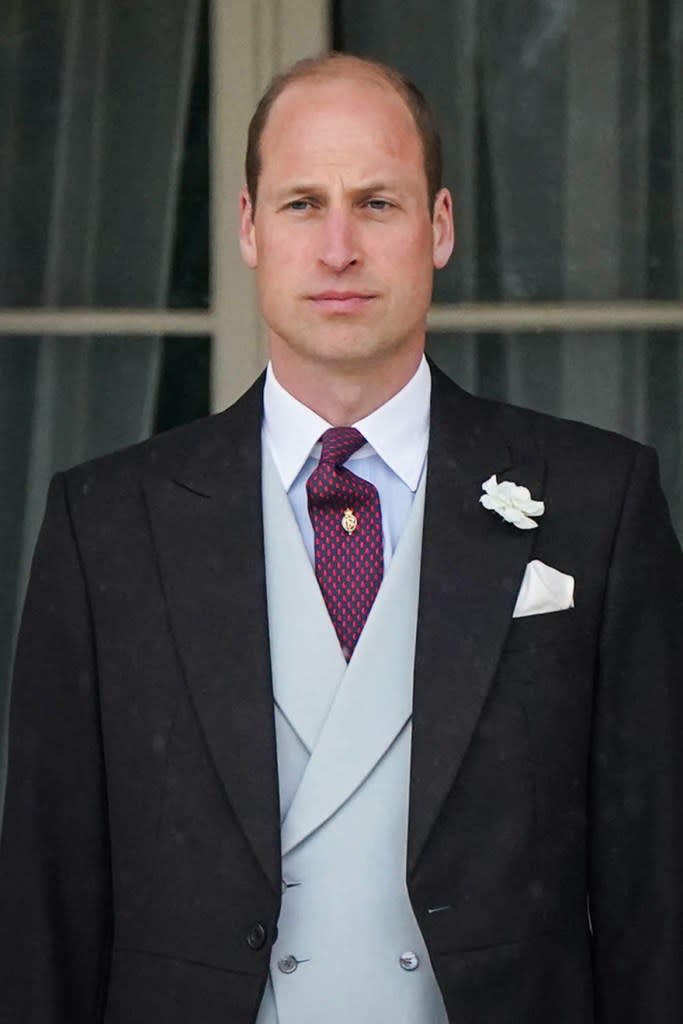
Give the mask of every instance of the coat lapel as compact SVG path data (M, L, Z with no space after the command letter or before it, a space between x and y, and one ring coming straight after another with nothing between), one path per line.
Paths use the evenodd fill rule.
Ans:
M431 423L416 653L408 853L408 872L412 872L447 793L458 772L493 679L521 581L537 531L516 529L479 504L482 484L492 473L528 487L535 498L541 497L544 467L531 442L516 427L514 411L470 397L432 366L433 381Z
M261 443L262 381L258 382L236 405L198 430L198 440L172 474L148 478L145 487L151 526L172 627L188 686L214 763L239 822L274 889L279 890L280 857L279 848L277 775L267 628L261 512Z

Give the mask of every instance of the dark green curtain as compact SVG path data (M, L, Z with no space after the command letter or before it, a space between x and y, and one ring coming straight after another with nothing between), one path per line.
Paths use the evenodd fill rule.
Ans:
M166 307L172 291L174 303L206 301L207 257L206 179L206 157L186 156L189 124L198 149L207 147L196 111L202 109L206 124L206 62L206 19L202 33L200 0L5 0L0 11L0 307ZM81 336L0 337L0 475L6 500L0 506L0 723L4 718L12 647L36 534L42 517L48 480L56 470L144 438L155 428L160 378L169 392L172 373L162 367L161 339ZM195 341L194 362L199 362L193 397L159 404L164 426L207 409L208 341ZM179 204L202 240L190 247L188 230L177 230ZM192 207L192 196L202 192L203 214ZM4 758L0 752L0 793L2 789Z

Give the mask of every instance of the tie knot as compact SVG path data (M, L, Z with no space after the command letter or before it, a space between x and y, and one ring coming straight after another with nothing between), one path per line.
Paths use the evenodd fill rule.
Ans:
M354 427L334 427L328 429L321 437L322 448L320 460L321 464L332 464L340 466L356 451L365 443L365 437Z

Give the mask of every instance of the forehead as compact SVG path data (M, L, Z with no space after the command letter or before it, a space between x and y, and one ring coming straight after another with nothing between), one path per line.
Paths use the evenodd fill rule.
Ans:
M275 101L268 117L261 141L261 178L289 173L310 175L315 170L336 169L370 175L386 170L401 168L404 174L424 177L424 160L421 141L411 112L403 99L391 85L375 75L358 73L346 76L316 75L290 83Z

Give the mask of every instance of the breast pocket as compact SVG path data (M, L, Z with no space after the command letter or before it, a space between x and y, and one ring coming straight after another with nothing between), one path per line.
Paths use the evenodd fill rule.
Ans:
M592 713L595 646L593 635L587 629L585 617L572 609L512 620L489 696L492 703L515 703L523 708L528 726L539 834L546 837L553 836L559 849L577 845L584 821L585 774Z
M577 638L577 616L574 607L565 610L521 617L512 619L503 648L503 654L542 647L550 644L573 645Z

